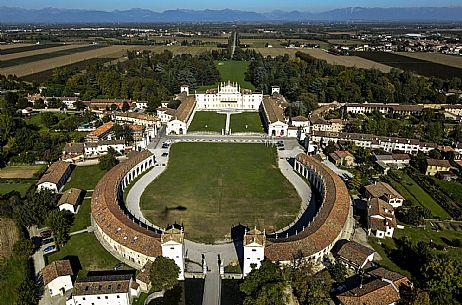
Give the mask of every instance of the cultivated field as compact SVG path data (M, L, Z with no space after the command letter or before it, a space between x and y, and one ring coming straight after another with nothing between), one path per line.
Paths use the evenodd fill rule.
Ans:
M40 170L45 167L42 165L25 165L19 166L8 166L2 169L0 169L0 178L3 179L30 179L34 178L34 174Z
M43 49L55 47L60 46L60 44L39 44L41 45L33 44L11 44L9 45L1 45L0 48L0 55L25 52L33 50Z
M231 227L240 223L251 227L256 225L269 231L281 228L290 223L299 212L300 199L294 188L277 167L277 154L274 147L267 147L262 144L188 143L178 143L172 146L167 170L147 187L141 198L141 206L144 216L153 223L164 227L175 222L184 223L186 230L186 237L193 240L210 243L230 236Z
M0 52L0 62L5 61L11 60L19 58L32 56L54 52L65 50L73 49L81 47L83 47L83 45L73 44L68 44L66 45L62 45L56 46L49 48L45 48L28 51L16 53L7 54L3 55Z
M37 61L1 69L0 70L0 74L8 75L9 74L14 74L19 77L44 71L71 64L93 58L118 58L124 56L128 50L132 50L136 48L136 46L120 46L112 46L100 48L83 52Z
M8 218L0 218L0 259L10 258L13 253L13 246L16 241L19 240L19 232L14 221Z
M401 55L395 53L385 52L357 52L356 54L361 57L367 59L382 63L399 69L411 71L418 74L430 77L433 76L438 77L444 79L450 79L454 77L460 77L462 74L462 70L454 67L440 64L428 61Z
M255 132L260 133L264 132L264 130L260 116L258 112L244 112L246 113L232 114L230 118L230 128L232 133L249 132Z
M457 68L462 69L462 56L450 55L443 54L437 53L426 53L418 52L414 53L406 52L398 52L397 54L404 56L413 58L427 61L432 62L439 64L453 67Z
M219 114L215 112L196 112L192 121L188 129L189 132L200 131L207 131L220 132L225 128L226 118L226 114Z

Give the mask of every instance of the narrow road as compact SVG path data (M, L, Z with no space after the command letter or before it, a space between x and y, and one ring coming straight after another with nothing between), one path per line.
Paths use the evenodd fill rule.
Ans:
M233 44L232 46L231 59L233 59L236 47L237 33L235 30L234 32Z
M218 258L216 255L205 255L205 259L207 263L208 271L205 279L204 288L203 300L202 305L219 305L221 300L221 278L219 273Z

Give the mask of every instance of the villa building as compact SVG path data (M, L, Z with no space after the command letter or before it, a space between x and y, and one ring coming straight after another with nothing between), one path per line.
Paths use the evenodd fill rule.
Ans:
M438 173L441 172L449 172L449 171L451 167L450 162L447 160L427 159L426 162L427 167L426 168L425 175L434 176Z
M397 226L396 219L394 214L394 210L393 206L382 200L378 198L373 198L368 201L367 206L367 217L368 233L369 235L373 234L374 236L378 238L393 237L394 230Z
M62 161L57 161L49 166L45 173L41 177L37 184L37 191L40 191L46 189L50 190L55 193L58 193L63 187L65 183L69 177L72 171L71 165L69 163Z
M43 268L41 272L43 278L43 282L49 292L50 296L64 295L65 292L73 288L72 278L73 274L73 271L69 260L59 260L51 263Z
M389 204L395 208L401 206L404 202L404 197L400 194L391 186L385 182L376 182L376 183L365 186L365 197L368 199L378 198L384 201Z
M363 269L371 264L373 260L375 251L370 248L358 243L354 241L348 241L342 240L338 243L342 243L339 248L336 254L337 254L338 259L352 269L356 271Z

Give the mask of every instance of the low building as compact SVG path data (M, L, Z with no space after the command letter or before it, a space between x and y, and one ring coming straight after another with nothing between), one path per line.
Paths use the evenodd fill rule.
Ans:
M270 96L264 96L261 105L261 110L263 114L264 122L266 128L269 136L284 137L288 137L288 128L289 126L286 119L284 115L284 110L287 104L283 96L278 93L274 93Z
M79 279L75 282L71 297L66 301L66 305L130 305L130 298L138 296L139 290L139 285L135 285L131 275L108 275L106 276L90 276L85 278Z
M62 188L66 182L70 175L72 171L71 165L69 163L62 161L57 161L49 166L38 182L37 185L37 192L46 189L50 190L53 192L58 193Z
M130 108L132 104L132 100L118 99L91 99L93 100L86 102L82 102L92 110L97 110L102 111L111 110L114 104L117 108L122 109L123 106L125 102L128 103L128 104Z
M362 282L358 286L337 295L337 298L342 305L393 305L398 304L401 300L403 295L410 291L411 284L408 278L398 273L393 272L381 267L377 268L377 269L367 272Z
M387 174L390 169L401 169L409 165L410 159L411 159L409 155L407 154L392 154L390 155L375 155L374 158L376 163L380 168L382 171L382 173Z
M310 130L315 131L341 132L345 128L345 124L344 123L341 119L337 119L325 120L324 118L316 116L312 116L311 121L311 125Z
M86 158L92 158L107 154L107 153L110 148L114 149L118 153L122 154L126 153L129 146L126 145L124 140L103 140L96 142L89 142L85 143L84 152Z
M71 189L65 191L58 202L58 206L61 211L65 210L75 214L77 213L79 206L82 200L83 191L79 189L75 188L71 188Z
M397 226L396 219L394 214L394 210L393 206L382 200L378 198L373 198L368 201L367 206L367 219L368 233L369 235L373 234L374 236L378 238L393 237L394 230Z
M265 257L264 252L266 244L266 238L265 233L258 230L255 228L252 230L245 232L243 242L244 250L243 273L246 277L252 270L254 268L258 269Z
M330 152L329 157L332 162L337 166L352 167L354 164L355 159L353 155L348 151L344 151L338 150L331 153Z
M167 123L166 131L167 135L172 134L180 135L188 133L186 132L191 122L193 117L196 104L196 100L194 96L189 96L185 93L187 92L183 92L178 95L178 99L182 102L181 103L176 112L174 117Z
M450 181L458 179L458 176L454 173L451 171L439 171L435 176L439 179L445 181Z
M81 160L85 158L85 143L77 143L71 142L73 143L66 143L64 147L63 152L61 159L64 161L68 162L72 162Z
M368 199L379 198L387 203L391 205L395 208L401 206L404 202L404 198L392 187L388 183L382 182L377 182L370 185L365 186L365 197Z
M139 270L136 276L136 281L140 286L140 290L143 292L148 292L152 287L151 279L150 277L150 273L152 265L152 261L148 260L146 264Z
M427 159L426 162L427 167L426 168L425 175L434 176L439 172L447 172L450 170L451 166L449 161L447 160Z
M382 114L388 114L411 115L421 115L423 111L424 107L421 105L415 105L391 103L390 104L374 103L347 103L346 106L346 111L350 113L361 114L367 114L375 112L378 112Z
M145 109L148 107L148 101L139 101L135 102L135 104L136 108L144 110Z
M114 125L115 124L111 121L108 122L102 125L95 130L86 135L85 140L87 142L93 142L95 143L102 140L111 140L112 137L111 130Z
M369 248L354 241L348 241L342 240L338 242L340 243L339 249L336 254L337 254L339 260L344 263L352 269L356 271L363 269L368 266L373 260L375 251Z
M176 109L174 109L166 107L160 107L156 109L158 119L159 118L161 122L161 123L165 124L169 122L176 114Z
M69 260L59 260L53 262L46 266L41 270L44 285L48 290L50 296L64 295L65 292L73 288L72 278L73 274L73 271Z

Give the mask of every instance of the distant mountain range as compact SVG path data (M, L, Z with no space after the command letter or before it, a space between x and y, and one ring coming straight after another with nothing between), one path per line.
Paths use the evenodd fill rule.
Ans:
M421 7L399 8L372 8L352 7L327 11L319 13L314 13L295 11L288 12L282 11L275 11L264 13L226 9L220 10L185 10L181 9L158 12L145 9L116 10L110 11L70 9L45 8L41 9L27 9L2 6L0 10L0 23L6 24L53 23L154 23L203 22L279 22L302 21L361 21L384 22L392 21L413 22L422 22L426 21L435 22L441 21L450 22L462 22L462 7Z

